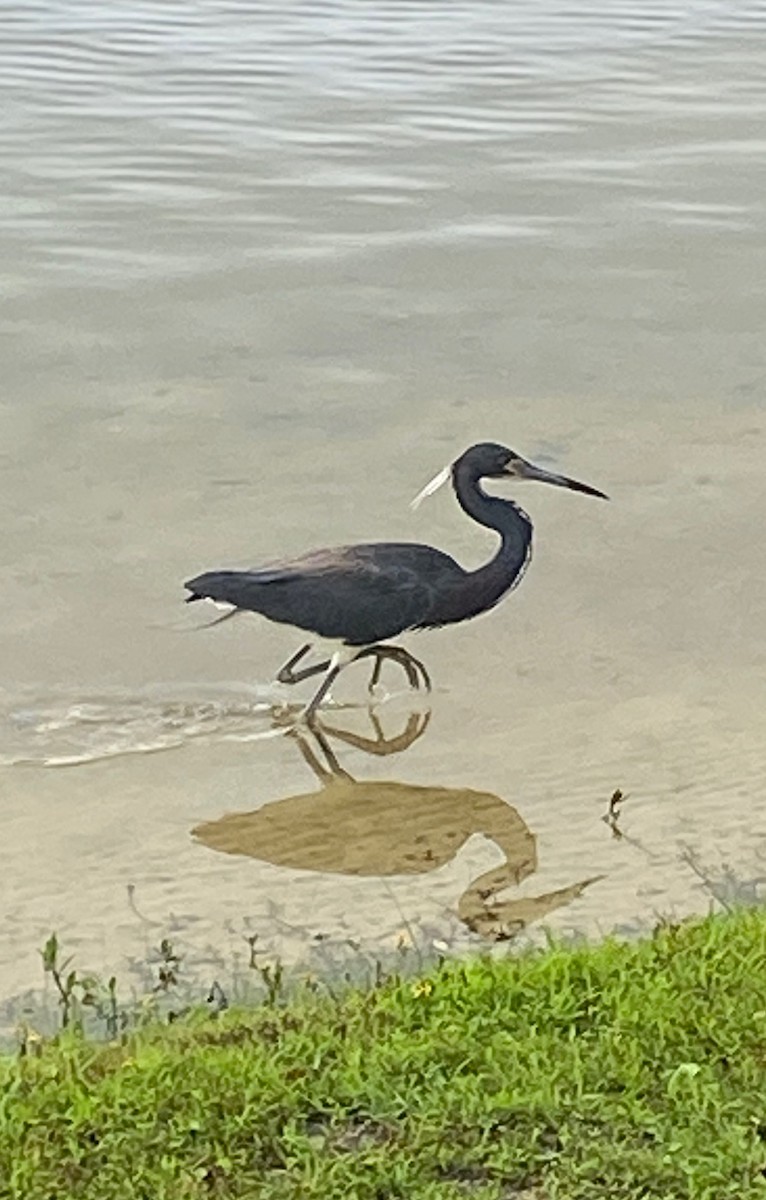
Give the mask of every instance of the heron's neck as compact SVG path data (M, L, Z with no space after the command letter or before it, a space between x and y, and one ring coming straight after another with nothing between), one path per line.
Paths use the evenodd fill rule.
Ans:
M497 600L521 578L529 560L532 540L532 523L526 513L512 501L486 495L478 481L458 466L453 476L453 485L459 503L466 514L480 524L497 532L501 539L501 545L493 558L477 571L470 574L475 581L480 579L487 593L496 594Z

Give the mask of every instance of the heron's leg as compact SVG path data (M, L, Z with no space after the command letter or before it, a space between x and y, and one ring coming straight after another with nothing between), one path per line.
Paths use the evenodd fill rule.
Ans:
M381 674L383 662L386 658L399 662L405 671L410 687L416 690L419 688L419 679L417 673L409 662L398 657L393 647L381 646L375 646L364 652L374 656L375 662L368 686L368 691L372 692L377 684Z
M368 692L372 693L377 685L379 681L382 669L383 658L380 654L375 654L373 670L368 685Z
M419 670L426 691L429 692L432 690L432 683L430 675L424 663L407 651L409 661Z
M282 682L287 682L291 684L298 683L306 679L314 676L328 669L331 661L327 659L310 667L303 668L299 671L292 673L291 677L287 680L282 680Z
M420 683L417 671L410 661L406 651L401 651L401 656L394 647L381 646L377 651L375 665L368 689L372 690L374 678L376 683L381 673L383 661L388 658L402 666L411 688L415 690L419 689Z
M387 658L398 663L406 673L410 685L414 690L419 690L421 678L426 691L431 691L431 680L428 672L423 663L408 651L401 647L382 645L376 645L364 649L358 654L357 658L372 656L376 659L368 687L369 692L373 690L380 677L383 661Z
M311 649L311 643L306 643L281 667L276 676L277 681L283 683L290 683L294 682L294 672L293 668L300 662Z
M307 643L296 652L280 669L276 677L278 682L292 685L328 669L331 660L325 660L319 664L296 671L293 669L305 656L311 650L311 644Z
M383 660L388 657L393 657L390 652L391 648L380 645L372 645L361 650L356 656L354 662L366 657L373 657L375 661L368 685L368 690L371 694L380 679ZM419 685L417 678L413 671L405 667L411 687L417 689Z
M325 697L345 664L338 662L337 655L334 655L324 679L309 703L303 711L303 716L306 721L310 722L322 701Z
M430 692L432 687L430 676L423 662L402 647L380 647L387 652L385 656L400 664L407 673L408 679L413 687L418 688L418 672L422 680L425 690Z

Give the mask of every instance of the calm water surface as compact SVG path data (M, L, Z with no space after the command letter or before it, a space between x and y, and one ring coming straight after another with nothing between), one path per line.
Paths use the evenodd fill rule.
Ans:
M18 995L39 980L37 947L54 927L79 965L122 971L168 932L205 979L258 931L265 948L298 958L319 934L376 949L414 931L459 945L538 920L593 933L705 907L710 898L699 873L756 885L765 845L763 460L766 452L766 5L757 2L611 3L350 3L91 3L29 1L0 15L1 324L0 487L2 586L0 741L4 868L0 890L0 996ZM521 498L537 523L537 555L522 589L482 622L415 640L437 683L430 720L403 694L380 706L389 758L363 710L339 710L356 739L331 742L354 783L332 780L302 744L269 727L273 671L296 645L289 631L243 619L204 633L181 603L180 581L211 565L244 565L318 544L380 538L431 540L475 566L493 547L443 493L412 514L406 501L447 459L487 436L608 490L612 505L530 487ZM618 840L600 819L615 787L628 793ZM365 681L349 672L336 699L360 701Z

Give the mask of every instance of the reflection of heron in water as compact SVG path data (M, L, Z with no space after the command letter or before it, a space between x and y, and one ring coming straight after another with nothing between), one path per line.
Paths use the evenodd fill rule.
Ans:
M459 917L473 931L495 939L511 938L529 924L578 897L594 877L539 896L499 901L495 897L508 886L517 885L537 869L536 840L517 811L497 795L472 789L426 786L379 780L356 781L340 764L329 742L331 738L380 757L406 750L427 730L430 712L412 712L400 734L388 738L372 711L373 738L335 727L315 717L310 727L294 727L288 732L321 784L320 790L275 800L254 811L233 813L195 827L192 834L209 848L231 854L248 856L283 867L327 873L380 877L425 874L448 864L473 834L480 833L492 840L504 854L504 862L479 876L461 896L456 907Z

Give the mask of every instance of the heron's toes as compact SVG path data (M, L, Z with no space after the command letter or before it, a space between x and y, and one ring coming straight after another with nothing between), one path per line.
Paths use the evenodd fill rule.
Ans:
M420 690L420 673L422 673L425 682L427 683L427 675L421 662L407 650L401 650L395 656L396 660L402 667L407 677L410 687L414 690Z
M382 655L376 655L373 668L368 685L368 693L373 694L379 682L382 669Z
M426 691L431 691L431 682L430 677L423 663L402 647L388 646L383 645L375 648L371 647L361 652L358 657L374 656L374 664L368 685L368 693L373 693L380 679L383 663L387 659L397 663L405 673L409 686L414 690L420 690L422 685Z
M419 690L420 686L420 681L417 669L409 659L402 662L410 687L414 690Z
M423 683L425 690L430 693L432 690L432 684L430 676L426 668L422 662L415 660L417 664Z

